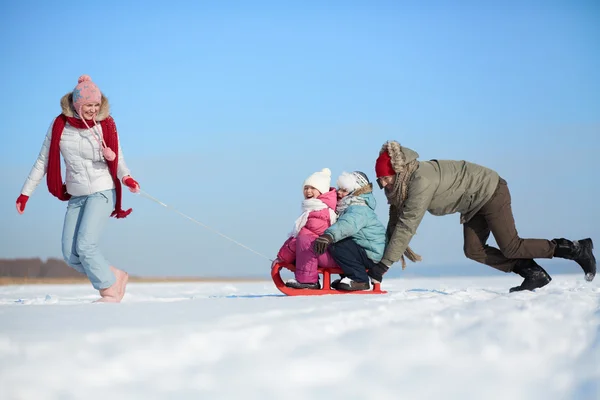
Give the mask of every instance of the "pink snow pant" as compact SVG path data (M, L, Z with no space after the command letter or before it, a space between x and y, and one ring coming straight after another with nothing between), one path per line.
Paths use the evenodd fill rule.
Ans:
M317 267L328 268L339 267L333 259L328 251L318 257L314 252L313 245L318 236L304 234L300 234L296 238L290 237L283 245L278 253L277 257L283 262L288 263L295 264L295 279L301 283L314 283L319 281Z

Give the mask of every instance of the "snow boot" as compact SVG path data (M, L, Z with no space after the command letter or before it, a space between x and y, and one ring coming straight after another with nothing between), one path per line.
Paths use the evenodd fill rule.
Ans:
M369 282L358 282L354 281L347 277L344 277L337 286L336 288L337 290L346 291L352 291L367 290L371 287L370 286Z
M525 279L520 286L510 288L509 292L528 290L532 291L537 288L540 288L546 285L552 280L549 274L539 265L532 259L522 259L524 260L519 260L512 271Z
M299 289L321 289L320 282L318 281L314 283L301 283L299 282L295 279L291 279L287 281L286 281L285 285L292 288Z
M562 238L553 240L556 244L554 255L555 257L573 260L579 264L585 273L585 281L591 281L594 279L596 272L596 261L593 252L593 243L591 238L588 238L580 240L572 241Z
M337 290L338 288L338 286L342 279L346 277L344 276L346 275L340 274L340 278L335 280L331 282L330 287Z

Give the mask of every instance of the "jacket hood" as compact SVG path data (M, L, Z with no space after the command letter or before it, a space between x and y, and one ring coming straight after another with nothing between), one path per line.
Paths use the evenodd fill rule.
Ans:
M372 193L372 183L368 184L356 190L347 196L358 198L360 198L365 201L366 205L374 211L377 203L375 198Z
M72 96L72 92L69 92L62 97L60 101L61 109L63 114L68 117L75 117L76 113L73 107ZM102 93L101 98L101 102L100 109L96 118L96 121L100 122L110 116L110 106L107 98Z
M387 141L382 147L379 154L387 151L390 156L391 160L392 167L396 173L402 171L404 165L414 160L418 159L419 155L417 152L407 147L402 146L396 141Z
M329 192L322 194L319 196L317 198L325 203L327 206L335 211L336 210L337 202L337 193L335 188L330 188Z
M375 198L371 192L367 193L364 193L358 196L365 200L367 206L373 210L377 209L376 208L377 203Z
M352 196L356 196L362 198L366 203L368 207L374 210L375 210L376 206L376 200L372 193L372 187L373 187L372 183L369 183L369 184L358 189L351 194Z

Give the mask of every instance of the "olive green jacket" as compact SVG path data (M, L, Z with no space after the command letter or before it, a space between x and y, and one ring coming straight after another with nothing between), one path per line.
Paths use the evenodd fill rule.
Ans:
M499 182L499 175L491 169L466 161L432 160L419 162L418 168L413 174L409 182L407 197L400 209L391 205L387 231L387 244L382 261L387 267L400 260L422 220L426 211L437 216L452 214L457 212L461 213L461 224L469 221L493 195ZM407 162L417 159L419 154L407 147L402 147Z

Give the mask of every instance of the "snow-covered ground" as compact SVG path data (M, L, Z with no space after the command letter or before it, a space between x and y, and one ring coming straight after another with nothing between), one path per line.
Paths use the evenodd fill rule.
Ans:
M600 286L597 279L589 284L579 275L557 275L549 286L538 291L507 294L508 288L520 282L518 277L387 279L382 287L390 293L376 296L341 296L287 297L280 295L271 282L240 283L130 284L122 304L90 304L98 296L89 285L41 285L0 287L0 399L324 399L600 399Z

